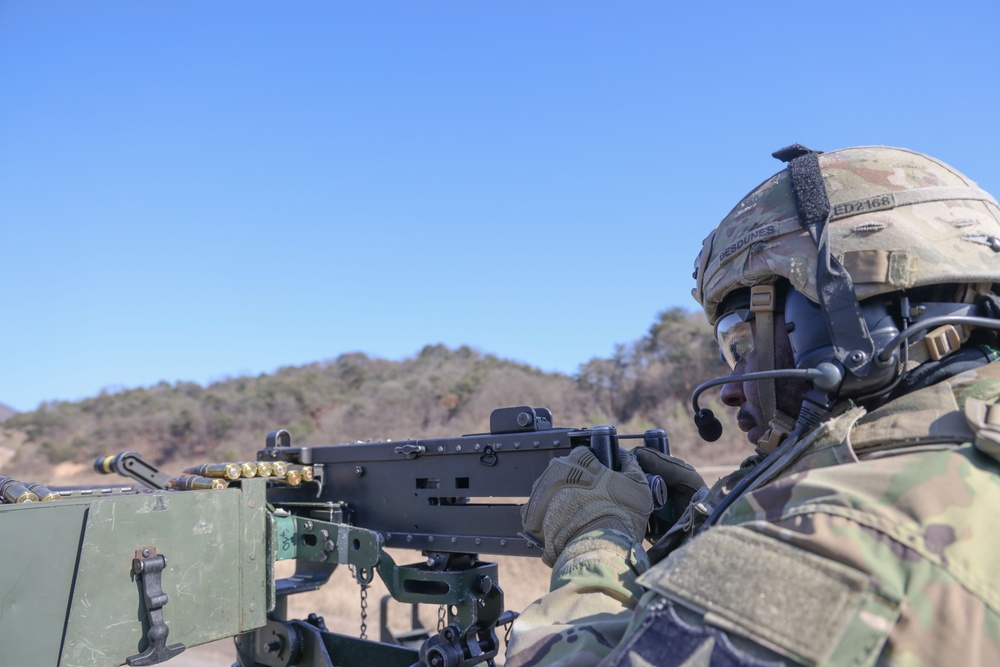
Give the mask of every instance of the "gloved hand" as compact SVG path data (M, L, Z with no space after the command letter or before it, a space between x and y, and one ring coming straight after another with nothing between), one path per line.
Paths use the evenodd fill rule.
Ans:
M522 523L528 535L543 545L543 561L551 567L568 542L578 535L599 528L611 528L632 536L635 541L640 541L645 532L652 505L651 493L644 474L632 455L622 451L620 459L621 472L615 472L601 464L589 447L575 447L568 456L552 460L543 474L535 481L530 499L521 509Z
M664 481L667 488L667 501L663 507L654 512L646 536L652 542L656 542L680 518L696 492L706 485L702 477L693 467L682 460L662 453L655 449L647 447L638 447L632 451L644 473L654 475L659 475Z

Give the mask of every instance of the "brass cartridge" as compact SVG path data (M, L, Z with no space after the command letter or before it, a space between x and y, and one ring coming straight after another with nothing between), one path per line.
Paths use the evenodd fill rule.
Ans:
M234 480L241 478L241 465L236 463L211 463L187 468L182 471L184 474L201 476L212 478L220 478Z
M36 482L27 482L24 486L31 492L37 496L40 502L45 502L60 499L61 495Z
M227 482L220 478L211 478L195 475L184 475L169 479L170 486L176 489L183 490L225 489L228 486Z
M2 498L3 502L12 504L15 503L38 502L39 497L18 480L12 478L0 477L0 498Z
M310 482L314 480L314 468L310 465L299 465L291 464L287 467L289 471L295 470L299 472L301 476L301 481Z

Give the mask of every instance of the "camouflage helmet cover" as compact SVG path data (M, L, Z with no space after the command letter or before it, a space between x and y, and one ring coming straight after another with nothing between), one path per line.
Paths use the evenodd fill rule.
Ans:
M858 300L908 288L934 284L1000 282L1000 210L995 199L953 168L928 156L903 149L884 147L858 147L822 154L818 157L831 208L828 230L831 252L850 273ZM721 302L735 290L786 278L794 288L818 304L816 282L818 253L816 244L800 224L787 168L767 180L745 197L706 239L696 262L697 287L691 292L714 324Z

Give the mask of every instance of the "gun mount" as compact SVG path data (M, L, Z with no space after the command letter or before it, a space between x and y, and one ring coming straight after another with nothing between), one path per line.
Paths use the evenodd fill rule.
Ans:
M363 664L446 667L492 664L499 649L496 628L511 623L517 615L505 610L497 565L480 559L480 555L540 556L538 547L522 535L519 510L550 460L578 446L590 446L605 464L616 467L620 438L636 437L666 452L667 442L663 431L623 437L609 426L586 429L555 428L549 410L524 406L493 411L490 432L449 438L295 447L287 430L272 431L255 462L202 465L172 479L131 452L97 460L96 469L132 476L141 486L48 493L46 502L17 502L31 497L15 493L0 509L5 538L0 544L0 649L12 664L94 667L159 664L191 646L234 636L238 667L322 667ZM444 606L445 627L415 648L331 633L315 614L304 620L288 619L288 596L322 587L340 564L350 566L362 587L379 575L396 602ZM400 565L384 550L390 547L422 552L423 561ZM293 576L277 578L274 563L285 560L296 563ZM41 533L48 539L45 551L26 549ZM25 636L41 637L42 641L25 643Z

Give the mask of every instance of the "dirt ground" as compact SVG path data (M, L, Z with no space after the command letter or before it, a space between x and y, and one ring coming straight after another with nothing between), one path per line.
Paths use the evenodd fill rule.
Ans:
M330 631L356 637L360 635L361 605L360 588L347 569L342 567L336 570L327 584L320 590L295 596L289 600L289 614L290 618L304 618L313 612L323 617ZM548 590L550 570L537 558L496 557L499 568L499 585L504 593L505 609L522 610ZM232 638L189 648L169 662L170 667L230 667L235 661L235 651ZM367 634L369 639L378 639L380 624L380 602L388 591L377 577L368 590ZM390 601L388 607L389 627L397 632L410 629L410 606ZM437 626L437 607L423 606L420 610L420 620L425 627L433 629ZM413 562L415 553L399 550L390 550L391 557L399 563ZM279 576L290 576L291 563L279 563ZM498 633L501 641L501 659L505 647L502 628Z

